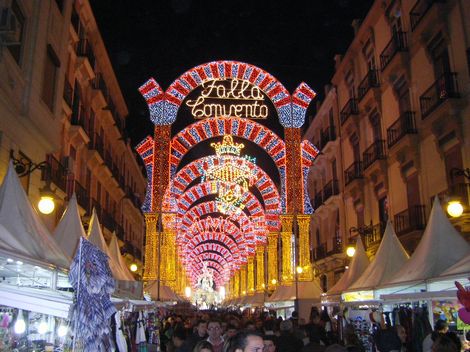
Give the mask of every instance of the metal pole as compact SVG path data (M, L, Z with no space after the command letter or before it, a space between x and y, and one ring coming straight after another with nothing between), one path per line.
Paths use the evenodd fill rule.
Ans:
M295 212L294 214L293 220L294 240L294 260L295 282L295 295L294 308L298 315L299 313L299 309L298 288L298 274L297 269L298 257L297 259L298 253L298 241L297 234L298 236L297 222L297 218Z

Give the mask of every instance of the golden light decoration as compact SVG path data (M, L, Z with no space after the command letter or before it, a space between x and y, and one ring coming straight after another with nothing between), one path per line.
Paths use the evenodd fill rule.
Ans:
M447 206L447 212L451 217L455 218L460 217L463 213L463 207L460 201L456 200L452 201L450 201Z
M138 270L138 266L134 263L130 265L130 268L131 272L136 272Z
M303 268L301 266L297 266L296 268L296 272L299 274L302 274L303 272Z

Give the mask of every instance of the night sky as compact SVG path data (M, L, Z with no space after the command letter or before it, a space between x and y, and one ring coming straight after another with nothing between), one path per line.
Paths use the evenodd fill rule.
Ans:
M354 18L364 18L374 0L259 1L169 0L165 1L145 0L132 1L126 0L90 0L101 33L130 112L127 121L127 130L133 146L153 131L146 104L136 89L149 78L154 77L164 90L179 76L194 66L214 60L237 60L255 65L271 73L292 92L303 80L316 91L321 99L324 85L332 78L335 54L345 52L353 37L351 23Z

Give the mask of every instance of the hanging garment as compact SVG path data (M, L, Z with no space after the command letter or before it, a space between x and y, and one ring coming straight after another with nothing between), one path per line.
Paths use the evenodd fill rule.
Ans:
M143 316L142 311L140 311L138 317L136 331L136 337L135 341L137 345L141 343L146 343L145 327L144 320Z
M116 330L116 345L117 351L122 352L126 352L128 351L126 339L123 332L121 317L121 313L119 310L115 315L114 320L115 318Z

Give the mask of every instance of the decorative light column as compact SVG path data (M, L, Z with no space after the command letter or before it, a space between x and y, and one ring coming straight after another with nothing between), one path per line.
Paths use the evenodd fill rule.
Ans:
M158 266L158 258L157 227L156 229L157 222L157 218L155 214L145 213L146 229L146 236L145 255L143 281L153 280L157 280L157 274L156 270Z
M237 270L235 274L234 275L234 298L236 298L240 297L240 274L241 270Z
M282 227L281 237L282 243L282 273L281 277L282 279L282 283L286 285L291 285L293 282L293 265L292 258L293 260L292 241L292 233L293 215L280 215Z
M264 257L265 251L264 246L258 246L256 249L256 292L263 292L265 288L265 284Z
M298 266L302 267L302 271L299 275L299 281L311 281L313 278L312 266L310 260L310 248L309 237L310 215L297 215L297 221L299 230L298 255Z
M254 264L254 260L255 260L254 256L250 256L248 257L247 276L247 294L249 295L253 295L255 291L255 281Z
M164 249L164 253L167 257L162 257L162 261L161 265L165 268L163 272L165 273L165 278L167 285L173 289L177 287L175 286L176 274L176 220L176 214L163 214L163 221L165 228L164 236L165 240L164 241L165 245Z
M240 290L241 296L246 296L247 292L247 265L245 264L241 266L240 273Z
M278 236L279 236L277 232L271 232L268 236L268 287L273 290L277 287L278 273L278 254L277 250L278 242Z

